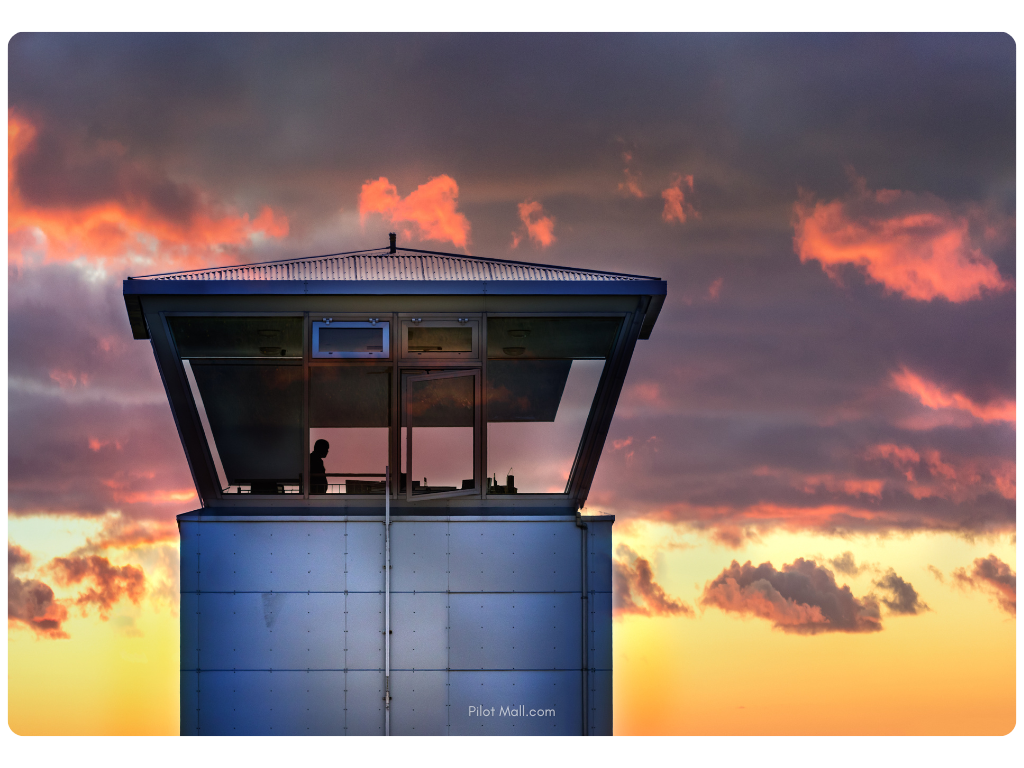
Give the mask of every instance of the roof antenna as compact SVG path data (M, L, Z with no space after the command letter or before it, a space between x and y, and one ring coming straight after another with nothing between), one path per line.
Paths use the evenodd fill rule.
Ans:
M389 233L389 248L390 248L389 252L392 254L396 254L396 233Z

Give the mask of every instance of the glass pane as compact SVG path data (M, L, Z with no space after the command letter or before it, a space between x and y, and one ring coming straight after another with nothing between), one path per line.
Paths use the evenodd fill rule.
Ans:
M301 365L193 364L192 368L228 483L255 494L301 493L303 374Z
M315 365L310 367L310 427L386 427L390 425L390 391L391 367L359 365Z
M474 377L470 376L410 381L408 385L407 412L411 427L472 427L474 423Z
M408 338L408 352L472 352L472 327L459 327L411 327L407 328Z
M474 417L475 411L474 376L457 377L412 381L408 383L406 406L408 421L412 428L412 491L414 495L474 489ZM403 443L403 469L406 465L408 445ZM403 472L401 482L404 493L406 479Z
M167 318L180 356L193 358L202 357L302 357L302 319L297 317L195 317L178 316Z
M318 352L378 352L384 350L384 328L379 326L370 328L322 327L318 329Z
M603 360L540 361L520 360L488 362L487 389L488 493L566 493L570 474L605 364Z
M388 439L390 420L390 367L355 365L310 366L310 494L384 494L384 469L388 462Z
M605 358L610 355L621 323L621 318L602 317L516 318L498 317L488 319L487 355L493 359L536 358L593 359Z
M385 488L385 468L388 462L388 445L389 429L384 428L316 428L310 430L310 494L364 494L383 495Z

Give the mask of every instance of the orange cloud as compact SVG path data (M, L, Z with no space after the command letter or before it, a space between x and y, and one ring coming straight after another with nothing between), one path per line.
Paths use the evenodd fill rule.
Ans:
M903 367L900 371L892 374L893 384L897 389L914 397L923 405L934 410L952 408L969 413L976 418L985 422L1002 421L1015 423L1016 417L1015 400L1006 399L985 404L979 404L959 392L951 392Z
M1016 616L1016 575L1007 563L1003 562L992 553L988 557L975 559L970 575L962 567L953 571L952 576L958 586L988 591L995 596L1000 607L1011 615Z
M54 639L65 639L69 637L62 627L63 622L67 619L67 609L55 598L53 590L46 584L34 579L22 579L14 572L28 567L31 562L31 555L19 546L8 543L8 617L9 625L23 624L34 630L38 636L47 637Z
M693 609L683 602L669 597L660 585L655 582L649 561L638 555L627 546L620 544L616 549L616 554L620 559L613 560L613 611L618 615L630 613L649 616L656 615L693 615Z
M525 228L527 237L543 247L547 247L556 240L553 231L555 222L554 217L543 215L542 203L526 200L518 205L519 216ZM517 248L522 239L520 233L513 233L513 248Z
M852 265L886 288L910 298L925 301L941 297L952 302L962 302L977 298L987 291L996 292L1012 288L1012 282L1002 277L995 263L973 243L967 216L956 214L936 196L895 190L868 191L864 178L856 178L854 191L846 199L815 203L810 195L802 194L794 206L794 248L802 263L817 259L831 279L839 281L839 267Z
M146 586L144 573L141 568L132 565L118 566L112 565L107 558L95 555L84 557L56 557L46 566L54 575L57 582L66 586L78 584L89 580L94 584L79 594L75 601L84 612L87 606L92 605L97 607L101 619L106 620L114 604L124 597L137 605L144 595Z
M103 265L113 262L130 263L141 271L195 268L238 260L238 249L260 238L283 238L289 231L288 219L265 205L253 220L248 213L237 213L197 187L174 180L161 170L148 167L130 158L126 148L114 142L70 141L47 131L9 109L9 262L21 264L28 255L41 253L46 260L67 261L81 258Z
M684 224L688 216L700 219L700 214L686 200L681 187L684 182L691 194L694 188L692 175L682 176L677 175L671 186L661 192L665 203L662 213L662 219L669 224L675 221Z
M708 295L711 300L718 300L724 280L724 278L720 277L711 283L708 289Z
M383 176L375 181L366 180L361 189L358 201L361 222L365 222L366 216L372 213L380 214L394 224L408 224L413 227L403 232L406 237L445 242L450 242L455 246L465 248L469 242L470 224L466 216L457 210L459 189L456 181L446 174L430 179L404 198L399 195L396 187Z

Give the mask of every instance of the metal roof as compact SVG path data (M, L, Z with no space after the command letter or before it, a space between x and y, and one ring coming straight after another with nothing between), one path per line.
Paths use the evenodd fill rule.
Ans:
M652 277L505 260L409 249L398 249L393 253L384 248L379 249L224 267L220 267L134 277L128 280L168 281L482 281L607 282L628 282L658 280Z

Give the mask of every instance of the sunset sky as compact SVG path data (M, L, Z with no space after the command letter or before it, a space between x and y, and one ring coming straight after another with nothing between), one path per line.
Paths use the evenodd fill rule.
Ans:
M9 42L8 491L8 723L17 734L176 734L178 730L178 537L174 517L199 505L149 343L132 340L120 282L129 275L382 247L393 230L400 246L657 276L668 281L668 297L650 340L638 343L585 512L615 514L615 732L624 735L1003 735L1016 727L1015 42L1009 35L27 35Z

